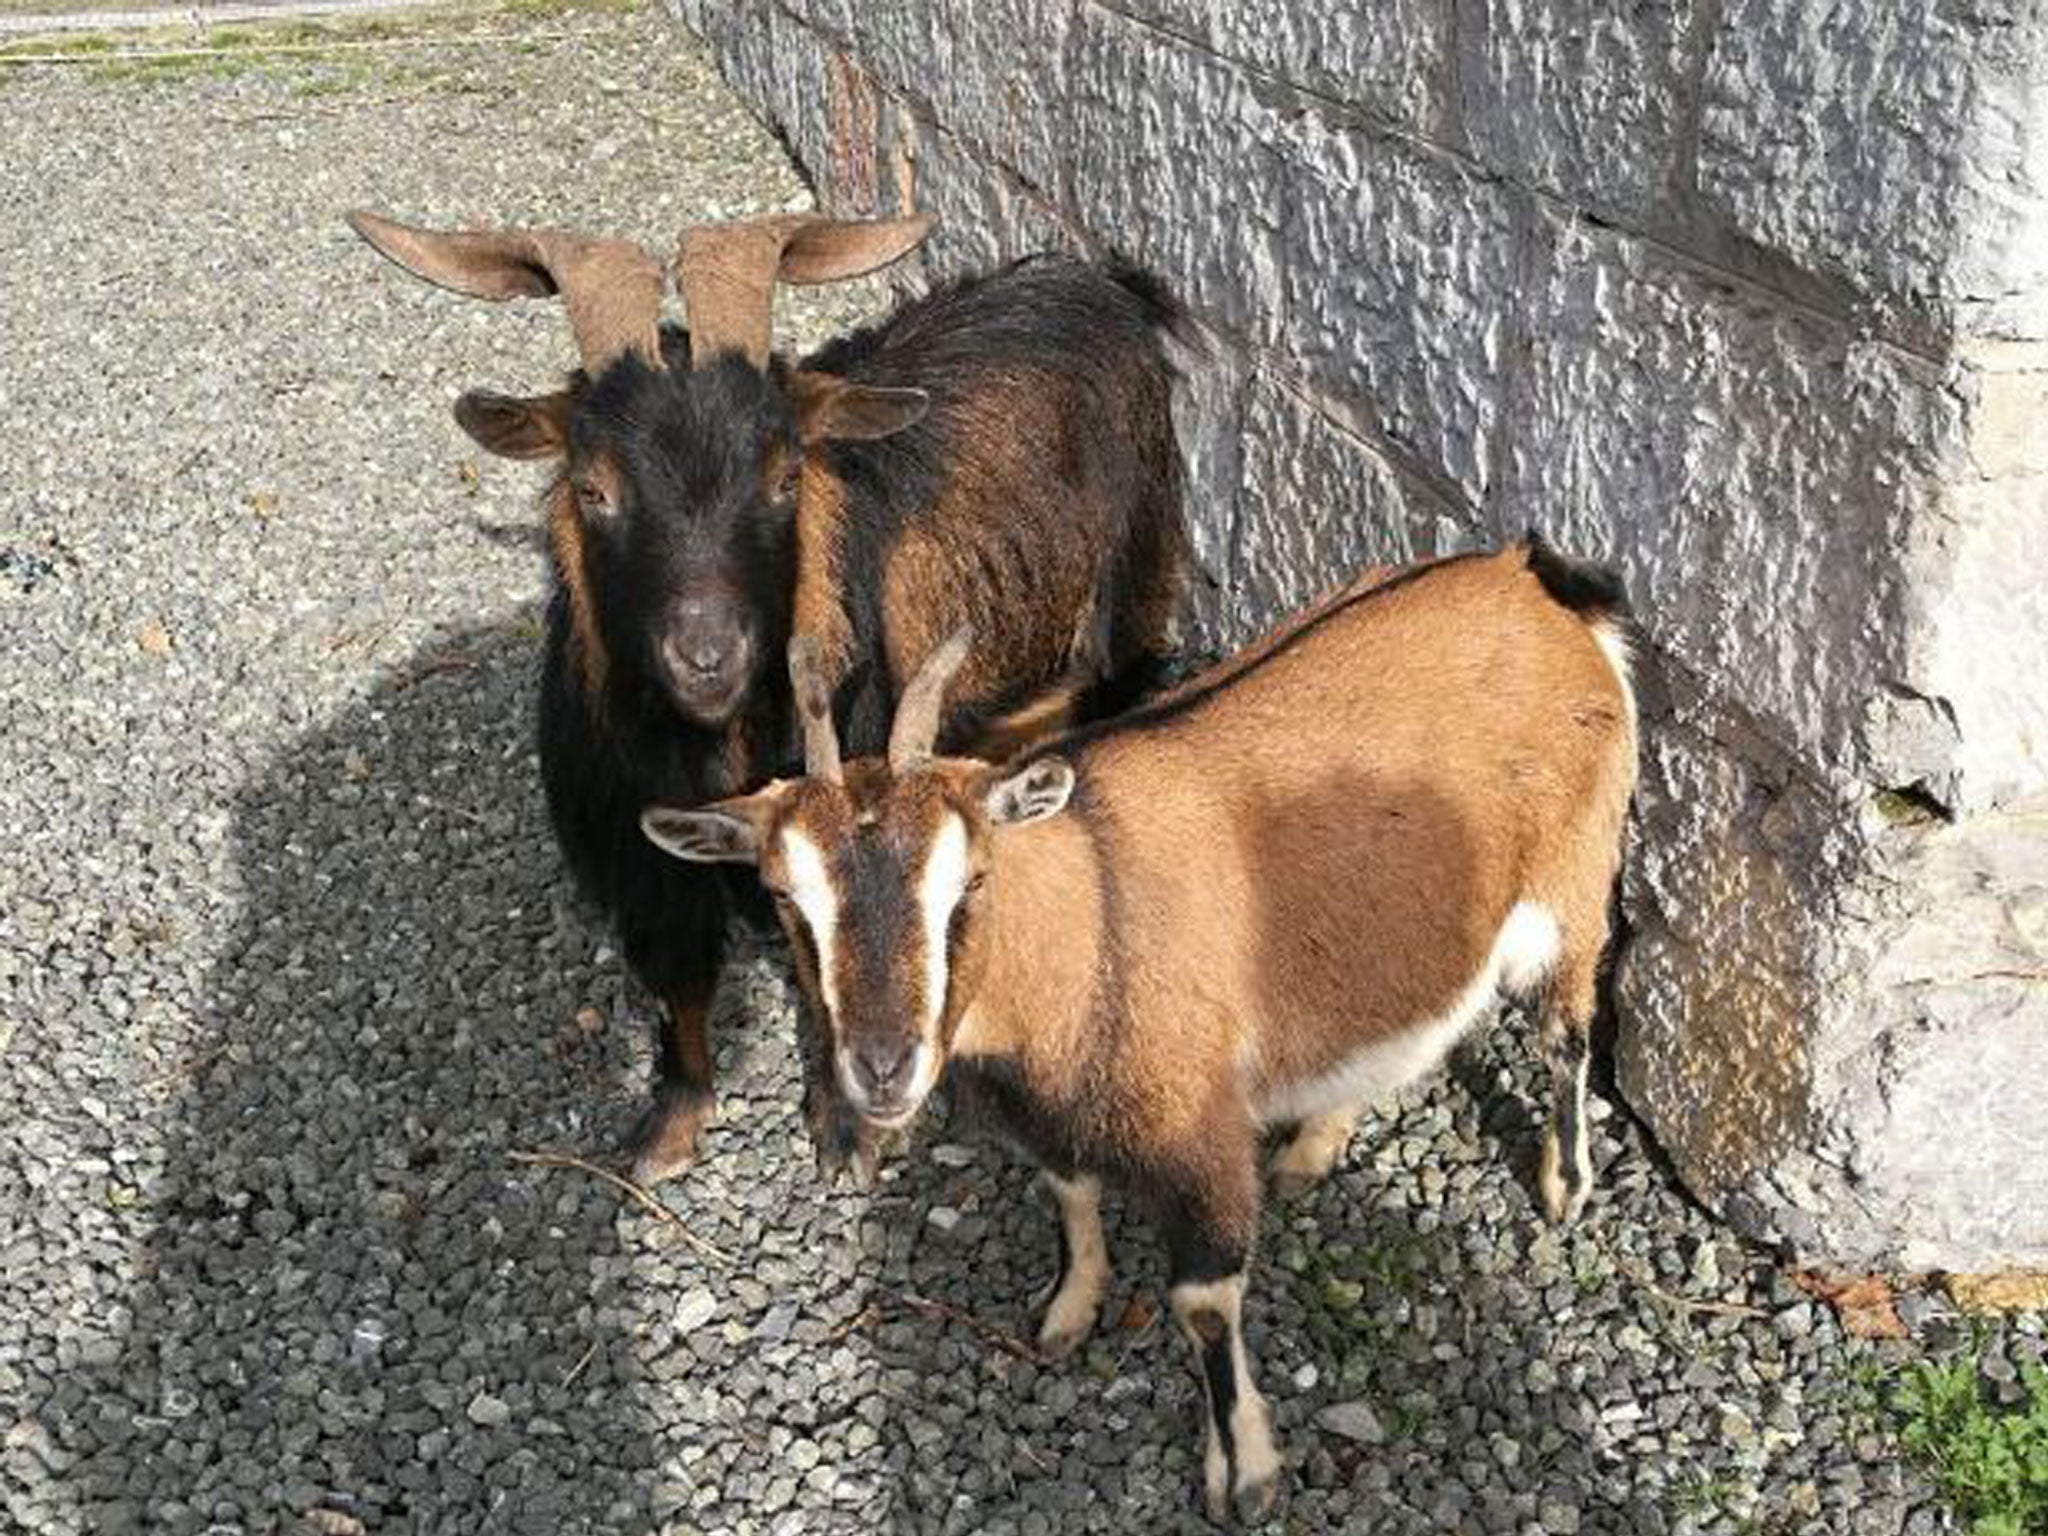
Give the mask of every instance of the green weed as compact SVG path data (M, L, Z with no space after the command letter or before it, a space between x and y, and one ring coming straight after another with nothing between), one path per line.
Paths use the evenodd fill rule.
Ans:
M2021 1369L2026 1401L2008 1410L1987 1407L1979 1388L1974 1357L1906 1367L1893 1392L1891 1406L1898 1420L1900 1444L1930 1475L1971 1536L2048 1536L2048 1370L2033 1365Z

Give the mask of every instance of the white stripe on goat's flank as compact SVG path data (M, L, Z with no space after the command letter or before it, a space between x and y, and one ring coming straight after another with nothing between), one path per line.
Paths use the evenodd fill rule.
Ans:
M1359 1049L1320 1077L1298 1083L1277 1085L1260 1106L1261 1118L1268 1124L1296 1122L1346 1106L1375 1104L1434 1069L1502 992L1525 995L1542 981L1556 961L1562 939L1554 913L1538 903L1522 901L1511 910L1479 971L1440 1015L1424 1019Z
M800 830L788 829L782 833L783 858L790 878L790 896L808 925L815 952L819 986L826 1012L836 1019L838 1012L834 955L839 899L831 884L822 853Z
M953 913L964 892L968 871L968 841L965 825L957 814L947 812L929 851L918 881L918 900L922 922L924 993L920 1027L928 1039L937 1024L945 1001L948 978L948 931Z

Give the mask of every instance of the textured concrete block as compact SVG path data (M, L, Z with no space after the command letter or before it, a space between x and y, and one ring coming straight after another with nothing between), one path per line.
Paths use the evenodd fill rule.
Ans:
M1285 348L1319 392L1352 401L1374 416L1381 434L1453 483L1476 504L1488 493L1497 446L1506 319L1517 287L1522 195L1449 159L1367 130L1331 126L1312 114L1289 125L1283 243Z
M1530 524L1623 564L1638 609L1662 648L1809 763L1885 786L1949 773L1953 732L1929 740L1913 668L1912 560L1936 522L1938 476L1962 441L1962 418L1941 371L1674 260L1644 243L1548 216L1526 289L1531 343L1511 408L1516 421L1498 513L1502 532Z
M1681 671L1650 666L1639 677L1646 726L1635 835L1625 873L1625 904L1633 932L1616 974L1619 1082L1695 1192L1719 1209L1807 1144L1812 1121L1814 1030L1821 1001L1821 963L1832 899L1854 868L1858 847L1853 824L1789 759Z
M971 144L980 158L1008 167L1027 183L1052 191L1061 167L1061 123L1065 110L1065 56L1070 6L1045 0L879 0L853 7L853 31L864 60L893 93L913 99L950 133Z
M1807 268L1842 276L1886 307L1903 308L1988 334L2048 337L2048 76L2048 11L2029 0L1883 0L1868 4L1817 6L1802 0L1731 0L1720 18L1706 72L1698 162L1699 191L1745 237Z
M1617 975L1620 1083L1695 1193L1755 1238L1854 1263L1989 1270L2036 1262L2048 1246L2048 1122L2037 1111L2048 1065L2048 799L1947 826L1901 807L1910 825L1830 800L1736 719L1682 683L1652 729L1638 808L1641 835L1626 879L1634 936Z
M1187 472L1187 503L1196 569L1186 633L1195 653L1217 653L1230 644L1226 606L1237 585L1233 536L1237 521L1245 452L1245 408L1251 365L1213 333L1204 334L1200 356L1178 356L1181 367L1173 397L1174 421Z
M1818 1085L1825 1134L1807 1180L1823 1192L1811 1215L1822 1228L1821 1249L1897 1258L1905 1267L1987 1271L2036 1264L2048 1249L2048 1117L2041 1113L2042 1084L2048 1083L2048 795L1950 826L1934 823L1898 831L1883 841L1867 880L1877 911L1856 931L1834 1035L1840 1047Z
M1670 217L1674 177L1683 151L1691 88L1689 55L1700 0L1647 0L1627 6L1558 6L1542 0L1458 0L1462 122L1473 153L1487 165L1573 203L1646 221Z
M1076 215L1085 227L1163 275L1183 297L1228 331L1268 344L1277 338L1281 283L1280 228L1286 194L1279 152L1280 117L1260 102L1243 73L1227 63L1118 16L1092 8L1082 10L1070 59L1067 183Z
M1279 616L1299 608L1366 565L1404 562L1437 553L1443 504L1404 478L1381 452L1303 395L1289 377L1266 367L1255 374L1245 395L1242 464L1232 529L1231 585L1224 611L1226 638L1235 645L1258 635Z
M1369 0L1353 5L1309 5L1290 0L1215 0L1210 35L1217 51L1272 77L1336 101L1413 132L1437 132L1451 115L1451 8L1437 0Z

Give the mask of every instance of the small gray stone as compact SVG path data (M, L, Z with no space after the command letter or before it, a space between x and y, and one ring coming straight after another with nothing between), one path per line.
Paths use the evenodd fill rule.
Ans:
M1374 1445L1384 1443L1386 1436L1378 1417L1369 1403L1359 1400L1329 1405L1318 1411L1315 1416L1317 1426L1327 1432L1356 1443Z
M511 1407L501 1399L487 1393L480 1393L471 1399L466 1410L468 1419L482 1427L495 1427L505 1424L511 1417Z

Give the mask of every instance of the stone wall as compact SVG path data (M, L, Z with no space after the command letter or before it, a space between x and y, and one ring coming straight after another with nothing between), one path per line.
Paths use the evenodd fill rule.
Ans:
M943 218L916 281L1048 246L1120 250L1158 269L1198 311L1212 341L1179 400L1205 580L1198 621L1209 641L1238 641L1360 561L1444 553L1533 527L1623 567L1648 633L1646 770L1626 900L1632 934L1618 972L1620 1082L1697 1194L1751 1232L1845 1259L1973 1269L2048 1259L2048 239L2048 13L2026 0L1648 0L1598 7L1515 0L673 0L839 212L921 207Z

